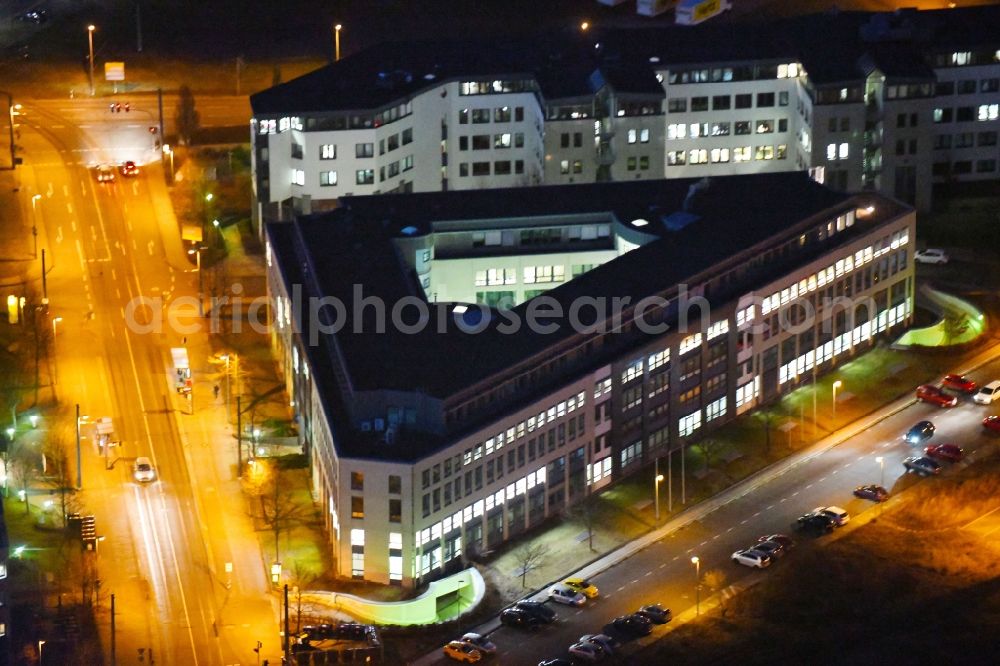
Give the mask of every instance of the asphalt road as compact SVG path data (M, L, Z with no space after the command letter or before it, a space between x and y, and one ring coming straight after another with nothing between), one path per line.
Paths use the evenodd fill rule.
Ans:
M987 414L1000 412L1000 402L986 408L964 397L958 406L949 410L918 402L889 417L873 419L872 425L860 434L816 456L769 481L749 489L703 519L677 531L626 560L589 579L601 589L600 597L577 609L549 602L559 615L556 623L533 633L502 626L489 634L498 647L498 655L484 662L514 665L537 664L542 658L567 657L566 648L584 634L600 632L613 617L634 611L644 604L660 602L677 613L689 610L696 602L696 571L690 557L699 557L702 575L711 570L723 571L729 584L748 582L749 577L768 576L768 571L752 570L731 562L732 553L755 542L759 536L774 533L791 534L802 548L822 544L823 539L794 536L789 526L798 516L819 506L840 505L854 515L874 508L873 503L852 497L852 490L859 485L879 482L895 494L916 483L935 483L905 473L901 460L923 449L903 442L901 434L916 422L928 418L938 427L932 443L958 442L968 454L982 447L997 446L997 438L984 432L979 422ZM970 375L979 382L1000 377L1000 360L995 360ZM773 563L774 567L786 566L795 559L795 549L788 556ZM422 664L448 662L441 654L418 661ZM603 663L628 663L628 646L622 655ZM983 519L983 530L995 529L992 519ZM884 458L884 479L876 459ZM943 463L946 475L954 465Z
M96 561L101 584L98 618L106 651L109 645L108 594L116 594L118 664L138 663L142 651L148 664L151 649L158 664L218 665L254 662L247 622L222 624L222 611L230 597L212 549L221 529L221 512L204 510L212 488L201 481L210 474L192 461L185 421L188 405L171 389L169 347L185 345L186 336L165 326L146 333L126 324L129 303L141 295L169 300L196 292L196 279L192 269L168 260L156 208L165 204L149 179L164 178L159 166L134 178L119 177L112 183L97 183L86 157L106 150L101 132L86 132L88 108L78 109L68 118L39 105L25 105L20 137L27 159L21 175L25 196L41 195L35 204L40 247L48 249L48 292L55 333L57 390L63 404L80 403L82 413L93 419L110 415L120 446L110 448L106 462L89 426L83 427L83 505L96 515L98 533L104 536ZM152 457L159 477L155 483L139 485L132 480L131 463L138 456ZM181 323L195 320L191 307L186 313L173 311ZM68 594L80 594L73 580L63 582ZM258 590L257 598L269 612L267 596ZM142 324L153 321L141 312L134 319Z

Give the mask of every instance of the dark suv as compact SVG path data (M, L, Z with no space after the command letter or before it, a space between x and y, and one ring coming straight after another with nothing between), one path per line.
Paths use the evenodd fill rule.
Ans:
M500 614L500 621L502 625L531 629L535 629L541 626L542 622L539 617L528 612L517 608L509 608L504 610Z
M921 444L931 439L935 431L935 427L933 423L929 421L921 421L916 424L907 431L903 437L909 444Z
M908 472L914 472L922 476L932 475L936 475L940 473L941 467L940 463L933 459L927 456L912 456L907 458L903 462L904 466Z
M556 614L554 610L540 602L532 601L525 601L523 600L516 603L514 608L530 614L534 616L539 620L547 624L554 622L556 618Z
M792 526L794 530L808 533L818 535L826 534L832 532L836 526L836 520L831 516L826 514L813 512L806 514L798 518Z

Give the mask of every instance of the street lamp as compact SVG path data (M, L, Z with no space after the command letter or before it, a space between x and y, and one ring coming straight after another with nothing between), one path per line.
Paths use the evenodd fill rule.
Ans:
M204 317L203 302L203 282L200 257L202 249L207 249L203 246L197 246L199 247L188 250L189 255L195 255L196 259L196 268L198 275L198 312L200 317Z
M660 519L659 498L659 488L660 484L664 479L664 475L660 474L657 474L654 479L655 497L655 518L658 524Z
M38 640L38 652L39 664L43 663L42 662L42 649L46 642L45 640Z
M31 200L32 204L32 232L34 245L33 254L33 258L37 258L38 254L38 244L37 237L38 233L37 228L37 214L36 207L37 201L42 198L40 194L33 195Z
M833 417L836 418L837 395L837 391L843 385L841 380L835 380L832 385L832 409Z
M340 45L340 33L342 29L342 25L338 23L334 25L335 43L335 61L339 61L341 52Z
M698 556L693 556L690 561L696 566L696 616L700 616L700 589L701 585L700 580L700 560Z
M583 21L580 25L580 27L581 31L585 32L589 29L590 25L588 21Z
M881 456L875 457L875 460L880 466L880 486L884 488L884 458Z
M169 156L170 162L170 182L173 183L174 179L174 152L169 144L164 144L162 147L162 152Z
M52 322L53 334L53 338L55 339L57 332L57 325L63 321L63 318L61 316L53 318Z
M94 67L94 59L93 34L96 28L93 24L87 26L88 33L89 55L89 73L90 95L95 96Z

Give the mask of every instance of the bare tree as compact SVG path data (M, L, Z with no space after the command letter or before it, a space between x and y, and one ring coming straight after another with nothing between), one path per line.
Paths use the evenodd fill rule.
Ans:
M25 511L26 515L30 513L28 490L39 474L37 456L29 448L15 444L13 450L8 453L8 466L16 486L20 487L24 495Z
M724 595L724 591L727 581L727 575L721 570L715 569L706 572L702 579L705 586L712 591L719 594L719 604L724 616L726 611Z
M717 461L725 445L722 441L711 438L704 438L693 444L692 447L697 449L702 453L704 464L704 468L706 471L711 467L713 463Z
M567 511L568 515L573 519L581 522L587 531L589 550L595 552L593 544L594 530L597 520L593 504L595 498L590 498L574 505Z
M301 631L301 623L303 608L302 596L309 586L313 585L318 577L318 572L306 565L301 560L295 560L292 565L290 570L291 578L290 582L292 586L295 603L296 621L296 633Z
M521 577L522 584L522 588L526 588L526 578L527 574L540 568L543 564L548 555L549 551L548 546L542 543L527 543L515 550L513 554L518 565L517 571Z
M304 513L304 507L295 501L293 490L283 478L279 470L275 468L271 477L271 483L268 491L260 496L260 500L263 520L273 534L275 550L275 561L280 561L279 539L282 532L289 529L301 519Z
M46 474L43 478L44 483L51 489L59 493L61 520L61 526L65 528L67 518L70 514L82 512L82 504L74 489L73 469L68 452L67 443L63 437L56 435L46 441L43 448L43 453L46 463Z

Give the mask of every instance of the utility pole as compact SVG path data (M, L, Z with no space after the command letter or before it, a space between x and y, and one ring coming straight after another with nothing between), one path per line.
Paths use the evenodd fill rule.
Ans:
M237 449L238 462L237 467L237 477L242 478L242 425L241 418L242 414L241 407L241 396L237 394L236 401Z
M136 22L137 44L137 52L141 53L143 49L142 44L141 14L141 0L136 0Z
M43 304L48 304L47 289L46 262L46 251L43 247L41 251L42 287L42 300Z
M284 656L286 663L291 663L289 632L289 587L287 583L284 586Z
M13 97L11 93L4 91L0 91L0 95L5 95L8 101L7 105L10 123L10 131L9 135L10 143L10 149L11 163L10 170L14 170L16 166L16 154L14 118L14 106Z
M80 406L77 402L75 410L76 414L76 452L77 474L76 486L77 490L82 489L82 477L81 454L80 412Z
M115 595L113 592L110 596L111 607L110 608L110 656L111 666L115 666L116 662L116 638Z
M159 126L159 134L163 142L165 139L163 113L163 95L162 88L157 88L158 102ZM173 181L173 170L171 170L171 184ZM171 155L171 160L173 159Z

